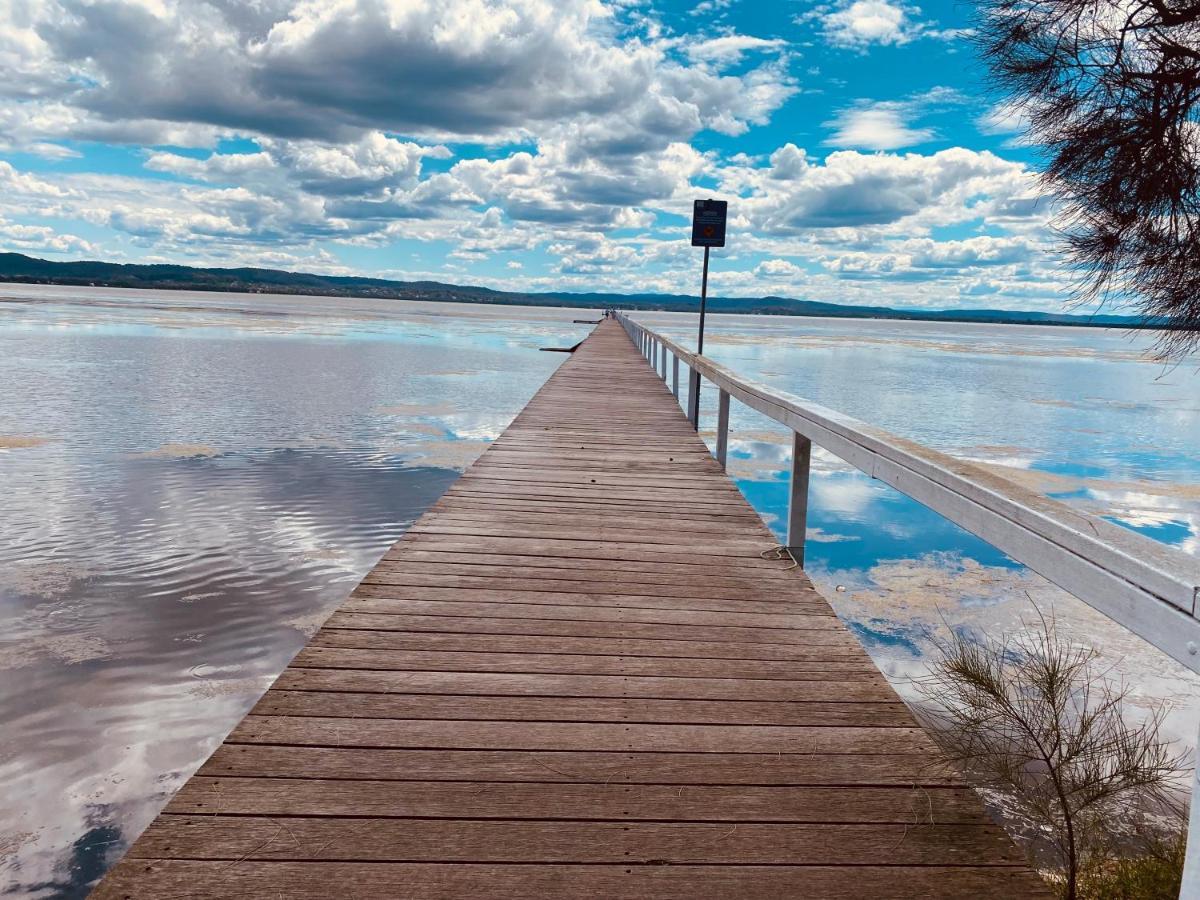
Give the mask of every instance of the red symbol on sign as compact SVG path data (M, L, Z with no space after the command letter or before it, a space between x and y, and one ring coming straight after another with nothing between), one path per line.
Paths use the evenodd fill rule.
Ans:
M706 226L704 229L704 235L707 237L711 237L715 236L716 231L713 226Z

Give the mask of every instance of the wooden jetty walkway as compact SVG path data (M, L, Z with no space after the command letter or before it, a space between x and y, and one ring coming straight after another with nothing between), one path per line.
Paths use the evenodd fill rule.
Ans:
M987 820L977 798L948 767L865 653L800 571L759 555L776 542L693 431L670 393L615 322L608 319L559 368L503 435L387 554L98 887L100 898L645 898L958 898L1047 896L1003 832Z

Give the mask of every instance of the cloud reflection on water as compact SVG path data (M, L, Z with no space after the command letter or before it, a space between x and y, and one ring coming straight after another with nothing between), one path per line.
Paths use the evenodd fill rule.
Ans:
M51 435L53 441L7 440L0 454L6 502L0 511L0 717L0 789L8 801L0 809L0 881L17 897L79 896L211 751L376 559L513 417L563 358L536 347L579 340L587 327L570 324L570 313L527 316L490 312L455 316L414 303L367 308L303 297L304 316L253 315L259 297L201 297L126 291L130 296L107 308L53 303L0 312L0 381L21 387L0 399L0 435ZM202 303L244 304L248 312L207 320Z

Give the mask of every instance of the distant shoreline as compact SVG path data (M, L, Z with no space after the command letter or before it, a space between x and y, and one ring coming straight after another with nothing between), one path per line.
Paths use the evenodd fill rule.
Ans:
M585 309L608 308L650 312L697 312L700 298L686 295L550 292L538 293L500 291L482 287L431 282L405 282L347 276L327 276L267 269L208 269L177 265L139 265L98 262L58 262L9 253L0 253L0 283L104 288L269 294L464 303L505 306L532 306ZM1132 330L1165 330L1166 323L1145 322L1131 316L1062 314L1008 310L912 310L878 306L858 306L770 296L755 298L709 297L708 310L714 313L979 324L1044 325Z

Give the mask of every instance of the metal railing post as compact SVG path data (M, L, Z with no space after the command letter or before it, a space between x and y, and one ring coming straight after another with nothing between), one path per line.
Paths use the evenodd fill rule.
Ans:
M678 402L680 390L679 387L679 366L680 362L677 354L673 355L672 370L672 391L677 402Z
M698 431L699 409L700 375L698 371L694 366L690 366L689 383L688 417L691 422L694 429Z
M1198 764L1193 779L1185 860L1179 897L1183 900L1200 896L1200 764ZM1195 756L1200 762L1200 738L1198 738Z
M811 453L811 441L797 432L793 432L792 462L789 501L787 539L787 550L802 569L804 564Z
M665 383L667 379L667 357L666 348L664 345L663 353L661 357L661 377Z
M716 457L722 469L726 469L727 464L729 417L729 405L730 397L727 391L723 388L718 391L718 416L716 446Z

